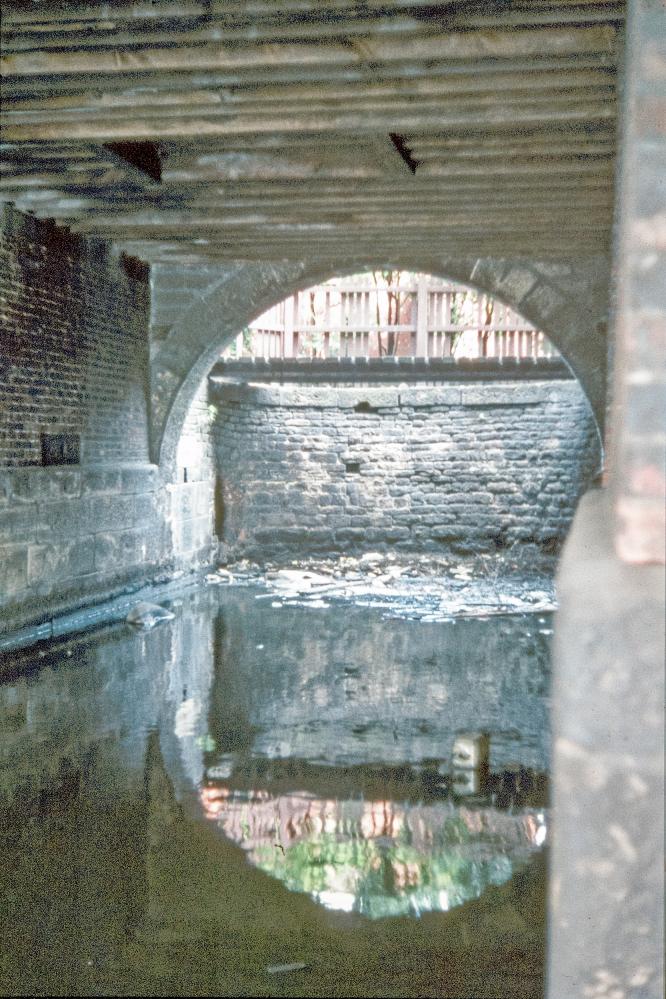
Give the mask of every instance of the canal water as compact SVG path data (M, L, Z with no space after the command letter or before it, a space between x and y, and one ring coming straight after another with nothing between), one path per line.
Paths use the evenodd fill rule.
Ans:
M174 617L146 630L122 623L4 656L0 689L0 800L2 948L0 990L5 995L124 995L540 997L543 993L545 933L545 855L548 839L548 677L551 616L544 612L431 621L402 617L352 603L308 606L265 599L266 591L255 584L194 589L167 604ZM452 766L454 740L469 731L489 734L489 767L470 771Z

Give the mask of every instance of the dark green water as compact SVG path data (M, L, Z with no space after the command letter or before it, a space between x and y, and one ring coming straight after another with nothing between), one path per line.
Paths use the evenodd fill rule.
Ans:
M174 602L175 619L143 633L124 624L3 658L5 682L0 688L0 805L2 917L2 995L346 995L542 996L547 808L549 618L530 615L432 623L384 618L361 607L271 607L250 588L203 589ZM481 781L451 772L450 757L455 734L471 729L490 732L490 771ZM298 971L269 972L270 965L307 964Z

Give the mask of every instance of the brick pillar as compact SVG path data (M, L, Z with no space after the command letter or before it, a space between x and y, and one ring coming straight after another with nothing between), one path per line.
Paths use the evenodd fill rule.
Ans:
M580 505L559 566L552 691L554 816L549 917L548 999L663 999L664 839L664 576L663 557L666 276L666 216L662 186L666 170L665 91L666 15L663 0L633 0L629 3L623 142L618 198L620 237L614 252L619 298L612 335L615 341L609 489L589 492Z
M620 558L629 564L664 563L666 488L665 458L666 450L666 187L666 89L666 8L662 0L641 0L629 5L630 21L628 39L623 156L619 189L620 240L617 271L618 281L614 390L615 405L612 426L610 475L614 499L615 547Z

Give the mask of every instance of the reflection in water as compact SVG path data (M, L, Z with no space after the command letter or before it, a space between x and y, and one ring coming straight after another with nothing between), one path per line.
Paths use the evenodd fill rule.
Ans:
M272 994L262 975L266 965L308 960L319 975L288 994L346 995L351 975L359 994L481 995L486 977L504 962L502 984L493 995L540 995L544 888L539 858L546 822L548 622L531 616L434 624L383 619L358 608L333 609L271 608L247 590L198 591L171 606L176 618L144 633L122 624L4 657L0 690L0 929L3 939L0 993L21 995L178 994ZM490 733L490 771L479 779L450 772L455 735L470 728ZM437 963L448 945L460 955L452 994L452 967L438 977ZM404 921L397 936L386 917L428 913L428 919ZM359 922L330 924L330 908L350 915L335 918ZM521 869L528 880L511 879Z
M346 607L343 613L285 609L256 617L251 631L239 626L238 613L247 621L248 601L228 604L217 622L218 667L211 693L206 759L208 780L199 795L206 813L258 868L329 907L376 917L446 910L481 895L488 885L505 883L542 845L545 838L544 781L524 764L546 770L547 738L544 697L547 649L538 620L524 618L428 625L368 618L368 612ZM486 769L448 772L456 734L473 724L491 730L491 755L501 770L489 775Z
M233 791L222 785L209 785L201 788L201 801L208 817L216 821L224 834L241 846L253 864L285 883L290 890L305 892L327 907L356 912L372 918L401 915L419 915L427 911L445 911L481 895L490 884L502 884L544 843L546 830L544 810L524 809L514 816L492 808L467 808L450 801L439 803L321 799L301 794L271 796L267 791L245 793Z
M548 754L548 619L525 616L431 624L404 620L384 620L361 608L319 610L285 607L273 611L263 603L253 604L251 593L229 594L216 624L217 668L209 712L210 732L219 753L245 754L272 759L299 759L340 766L380 762L397 766L429 759L449 759L456 734L467 729L483 729L492 734L490 765L497 768L516 761L545 773Z

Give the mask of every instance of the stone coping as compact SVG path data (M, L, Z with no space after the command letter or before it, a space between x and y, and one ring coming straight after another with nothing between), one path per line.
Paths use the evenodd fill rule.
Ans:
M508 358L501 361L495 358L425 358L403 357L376 358L360 357L358 358L300 359L258 358L220 361L212 369L210 379L214 382L221 380L237 382L254 381L318 382L453 381L574 379L574 375L564 361L558 358L524 359Z
M569 398L578 388L574 380L563 383L543 378L539 381L531 381L526 384L507 378L490 383L473 380L471 384L395 385L387 386L379 382L373 384L331 385L304 383L247 382L212 379L210 385L212 397L223 404L265 407L328 409L352 409L368 413L386 409L450 407L477 407L537 405Z

